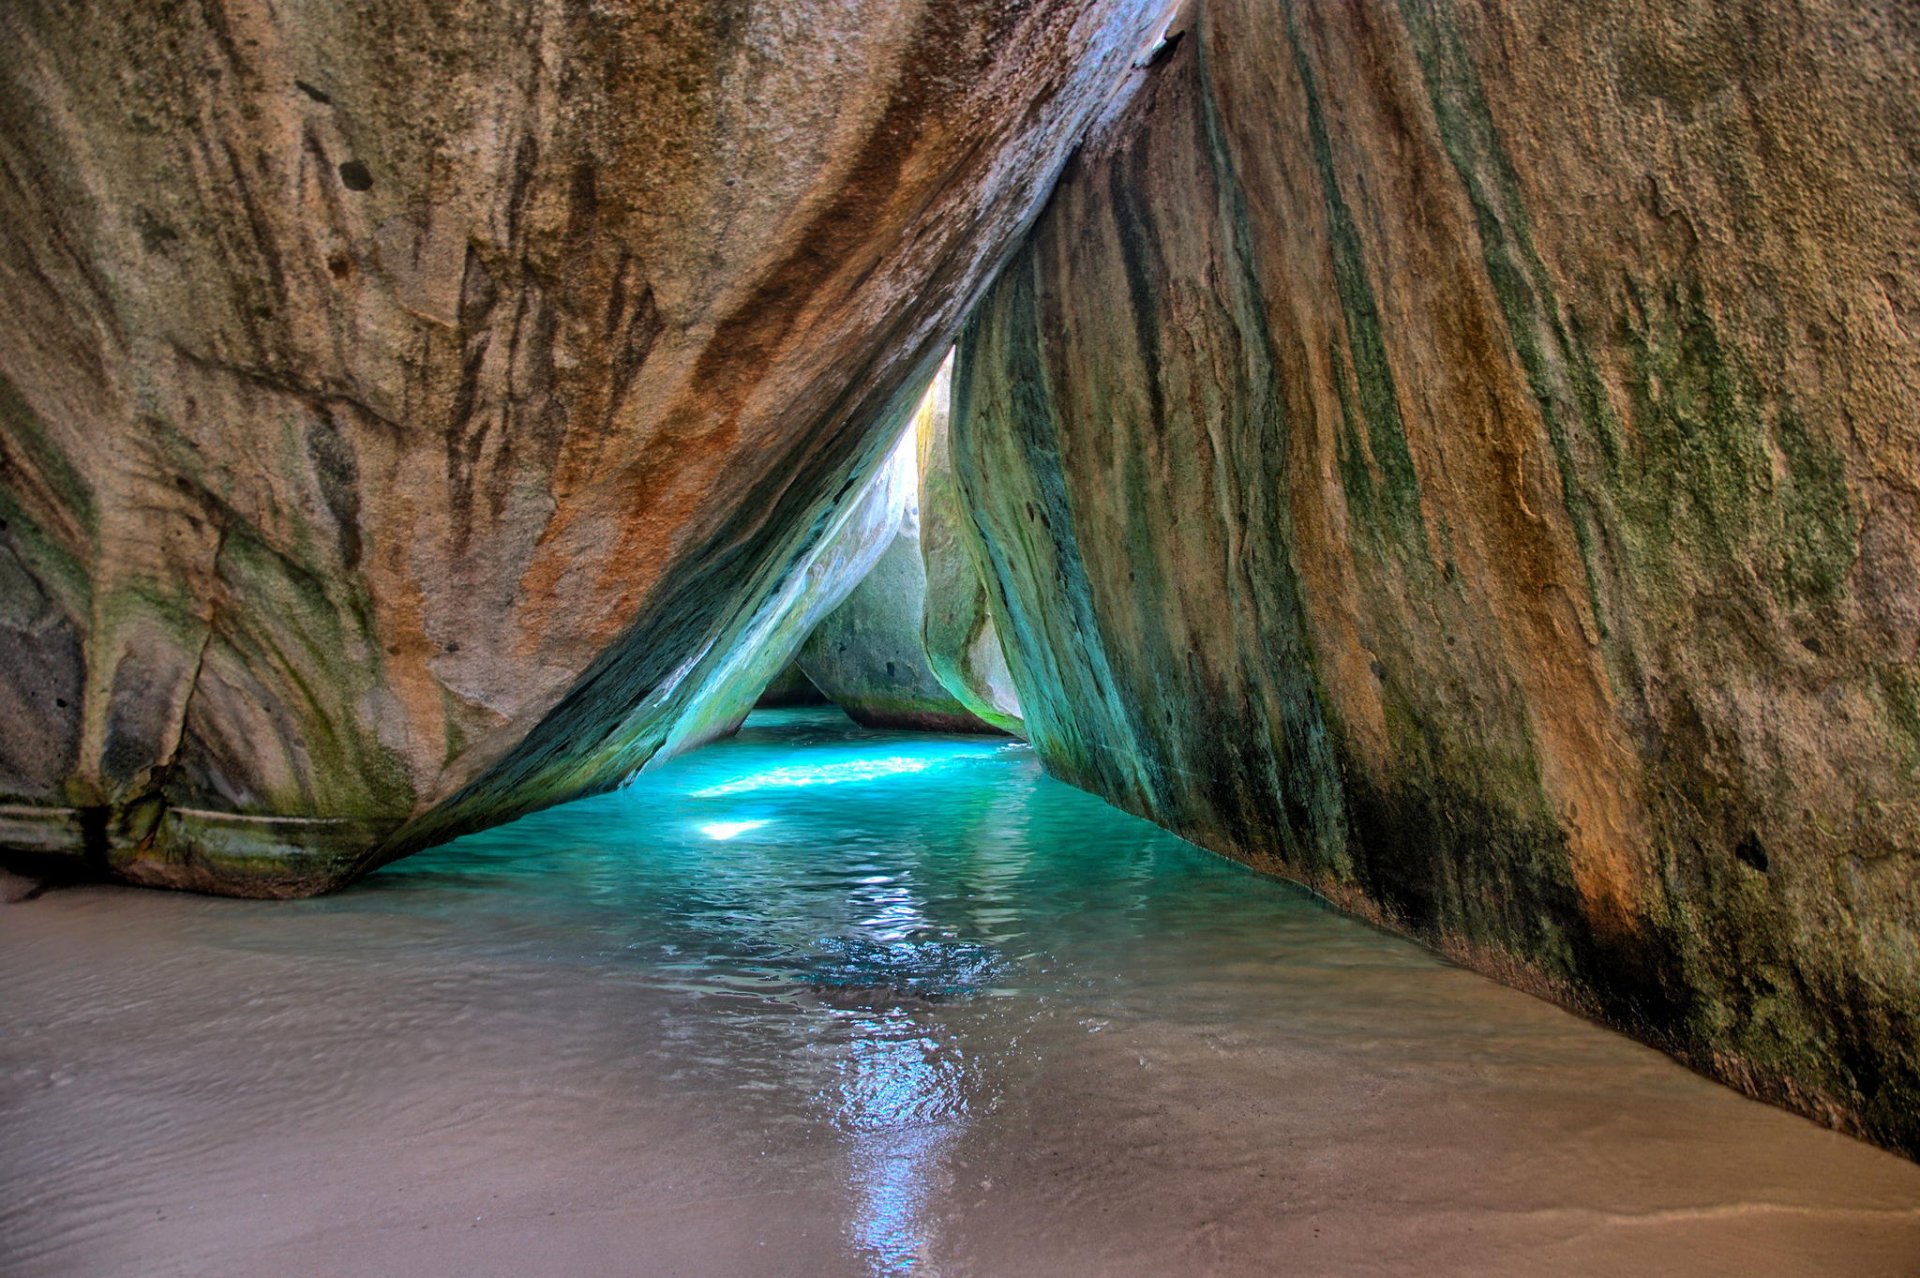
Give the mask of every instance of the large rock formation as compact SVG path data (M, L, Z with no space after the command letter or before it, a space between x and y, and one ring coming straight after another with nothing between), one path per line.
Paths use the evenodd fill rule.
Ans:
M955 697L931 669L922 637L928 605L928 579L920 544L921 529L916 494L894 526L894 536L838 608L825 615L797 653L797 664L810 683L857 722L869 727L961 732L993 731ZM917 431L907 431L899 441L895 468L906 472L911 493L920 443ZM923 400L915 421L923 425L936 404L946 404L947 379L939 376Z
M1018 698L998 635L986 591L989 568L985 550L959 488L951 457L951 359L942 368L916 419L919 465L919 543L925 581L922 632L925 661L935 678L970 714L1003 731L1017 735L1023 732Z
M1310 883L1339 903L1432 940L1469 963L1610 1019L1732 1083L1920 1154L1920 401L1920 34L1899 6L1434 0L1210 0L1143 96L1091 141L964 336L956 389L955 459L995 565L993 599L1032 742L1058 773L1207 845Z
M825 696L863 726L942 732L988 732L996 730L973 714L947 690L929 666L921 637L927 585L915 528L898 535L843 604L820 623L798 655L798 665Z
M817 552L1000 255L1033 213L1075 138L1158 30L1157 5L1121 0L614 5L212 0L197 5L23 0L0 14L0 688L0 844L70 855L135 882L253 893L312 892L428 842L617 781L665 745L723 728L733 702L700 691L741 671L740 643L781 629L767 609Z
M819 706L830 704L796 664L790 663L770 680L755 702L756 708L786 708L804 706Z

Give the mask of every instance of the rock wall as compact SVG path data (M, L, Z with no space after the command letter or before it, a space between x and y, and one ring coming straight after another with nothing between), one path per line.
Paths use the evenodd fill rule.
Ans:
M797 659L810 634L860 586L911 525L916 502L917 474L912 452L896 447L863 493L843 505L827 533L759 607L722 661L711 666L659 721L669 725L664 739L642 765L643 769L735 732L772 682L786 669L798 672ZM640 714L652 713L643 700Z
M925 596L922 635L925 661L936 679L966 710L984 722L1016 736L1023 732L1018 698L996 629L985 586L990 570L984 546L961 494L951 458L951 360L943 366L916 420L919 466L919 547L924 566Z
M967 327L956 377L955 466L993 562L992 601L1032 742L1055 772L1206 845L1310 884L1344 906L1433 941L1466 962L1616 1023L1727 1081L1913 1154L1920 1151L1920 387L1920 29L1899 6L1438 0L1213 0L1161 58L1151 86L1083 148L1037 227Z
M951 693L930 667L923 635L929 604L927 574L921 548L921 529L915 491L920 441L912 430L902 434L897 453L897 468L907 474L910 499L890 541L840 605L821 619L797 654L797 665L815 687L856 721L868 727L950 732L994 731ZM944 379L937 379L923 401L919 418L924 422L934 404L946 401Z
M1159 5L1120 0L613 5L224 0L158 6L139 0L22 0L0 12L0 649L0 846L73 857L135 882L264 895L317 891L424 844L618 781L672 739L694 741L727 717L700 689L742 667L741 640L768 629L768 604L810 562L991 271L1033 213L1085 123L1107 105L1160 25Z

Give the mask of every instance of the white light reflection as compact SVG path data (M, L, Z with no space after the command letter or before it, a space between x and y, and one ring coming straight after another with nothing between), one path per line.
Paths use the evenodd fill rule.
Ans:
M828 1098L835 1125L849 1135L849 1185L855 1200L848 1234L877 1278L912 1273L928 1264L938 1236L938 1217L928 1209L949 1181L949 1151L968 1125L971 1064L954 1044L942 1041L939 1014L913 997L919 993L971 986L977 948L916 939L929 931L929 919L908 885L889 875L871 875L862 881L847 904L860 911L859 933L837 947L836 983L879 996L841 1023L850 1034L838 1071L837 1095Z
M909 1013L897 1008L853 1022L856 1036L842 1074L838 1122L851 1136L850 1160L857 1210L850 1224L853 1241L865 1254L871 1274L904 1275L928 1261L936 1231L927 1204L947 1179L946 1153L967 1124L966 1063L957 1051L945 1051Z
M890 776L923 772L940 761L930 757L890 756L879 758L864 758L829 764L779 767L692 792L692 798L721 797L772 788L793 788L872 781Z
M741 834L769 825L769 821L765 819L706 823L699 827L701 832L709 838L716 840L730 840Z

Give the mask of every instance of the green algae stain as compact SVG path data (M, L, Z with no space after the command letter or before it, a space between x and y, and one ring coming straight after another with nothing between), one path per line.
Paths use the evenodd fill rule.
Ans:
M1632 357L1634 379L1629 387L1636 444L1619 486L1622 511L1629 517L1637 583L1674 613L1683 612L1692 593L1755 575L1781 605L1797 611L1816 608L1841 598L1856 551L1857 516L1840 454L1816 439L1790 404L1766 396L1720 333L1696 284L1637 294L1637 315L1622 322L1621 336Z
M1377 487L1348 480L1349 502L1360 499L1354 510L1376 537L1396 541L1410 561L1425 562L1425 541L1419 482L1399 407L1398 392L1387 355L1377 302L1367 275L1359 231L1340 191L1321 95L1302 44L1294 8L1285 10L1290 40L1306 103L1308 128L1326 207L1336 289L1340 299L1352 366L1352 392L1347 391L1347 377L1336 376L1349 429L1356 420L1364 423L1371 464L1378 473ZM1362 461L1343 457L1343 472ZM1352 438L1343 443L1351 451Z
M1840 455L1820 443L1788 405L1777 407L1770 430L1761 392L1713 323L1698 286L1664 299L1637 298L1639 316L1621 321L1621 336L1634 362L1634 383L1628 389L1634 433L1630 441L1612 408L1579 327L1560 304L1532 236L1531 219L1461 34L1444 6L1421 0L1400 0L1399 7L1423 76L1441 140L1473 209L1487 274L1559 462L1562 494L1585 565L1589 592L1603 635L1611 635L1613 621L1604 582L1624 571L1634 591L1653 593L1677 613L1689 586L1677 574L1691 564L1704 579L1751 563L1783 605L1810 608L1837 599L1854 556L1856 520ZM1628 563L1606 563L1604 546L1623 545ZM1777 445L1786 473L1775 488L1772 445ZM1612 537L1606 525L1624 523Z
M58 447L36 413L8 379L0 375L0 480L6 481L0 488L11 487L27 479L36 479L73 514L82 527L91 532L97 530L97 513L91 487ZM15 472L22 462L33 472L27 477ZM18 458L9 455L18 450Z
M1526 206L1479 81L1458 30L1438 5L1401 0L1400 7L1422 73L1442 145L1463 185L1472 209L1489 281L1540 412L1558 465L1562 497L1583 563L1589 599L1603 637L1610 633L1598 512L1581 482L1583 458L1596 456L1610 475L1621 456L1621 436L1590 353L1572 332L1532 238Z
M1725 562L1739 556L1761 494L1757 489L1770 464L1749 405L1742 399L1715 328L1703 312L1697 293L1693 296L1641 300L1642 327L1623 326L1622 336L1633 352L1635 378L1630 388L1638 454L1633 472L1639 491L1634 505L1649 551L1664 555L1691 555Z
M1773 539L1778 555L1778 591L1789 606L1813 607L1838 599L1845 591L1846 577L1856 557L1859 517L1840 455L1815 439L1797 413L1783 407L1775 421L1775 438L1784 458L1786 472L1780 495L1778 532Z
M1346 505L1349 511L1361 516L1378 509L1378 493L1373 473L1360 442L1360 412L1355 400L1348 367L1340 344L1336 341L1329 345L1329 359L1343 426L1336 440L1336 464ZM1378 537L1380 524L1371 520L1362 526L1368 533Z
M1920 771L1920 665L1891 665L1880 667L1876 672L1879 693L1884 706L1883 716L1902 734L1897 746L1909 767Z
M35 487L73 517L85 537L98 537L93 492L79 473L55 446L38 417L6 378L0 375L0 525L25 568L72 616L85 616L92 594L91 575L81 556L93 553L93 546L66 546L53 529L43 526L44 515L32 515L22 494Z
M1383 711L1393 761L1382 775L1350 755L1341 763L1354 830L1355 880L1371 898L1386 905L1399 925L1434 939L1464 938L1522 959L1555 981L1577 981L1584 976L1581 929L1584 916L1565 841L1532 750L1491 745L1428 713L1390 679L1383 687Z
M1038 562L1052 561L1059 608L1077 653L1109 727L1109 739L1126 744L1125 750L1106 750L1093 757L1090 733L1083 748L1085 775L1113 778L1104 788L1123 795L1141 811L1151 806L1151 796L1167 796L1170 785L1155 764L1156 756L1140 747L1145 735L1141 708L1117 694L1118 683L1109 658L1107 639L1088 568L1083 559L1066 465L1060 453L1060 431L1045 363L1034 269L1016 273L1006 312L1009 330L1004 338L1012 362L1006 373L1011 391L1010 442L1032 494L1039 525L1025 530L1047 546Z
M302 779L315 793L263 795L268 809L277 812L322 811L329 816L393 819L412 809L415 793L401 757L375 740L363 722L358 699L377 679L366 660L371 645L348 623L356 614L333 596L321 579L271 546L251 526L229 526L218 557L218 573L231 597L272 602L270 607L218 613L215 620L216 641L225 644L246 669L274 671L279 683L300 703L285 707L301 728Z
M0 526L25 572L73 617L85 617L92 595L92 583L86 566L32 517L9 488L0 483Z

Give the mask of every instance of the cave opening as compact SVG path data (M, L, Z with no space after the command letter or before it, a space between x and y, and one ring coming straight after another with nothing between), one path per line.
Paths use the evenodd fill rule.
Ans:
M908 412L903 429L866 488L847 497L850 515L812 551L805 573L809 589L798 606L812 627L787 638L785 650L791 654L754 702L761 707L831 703L863 726L990 734L1020 732L1019 700L998 639L973 527L956 482L950 450L954 351L948 351Z

